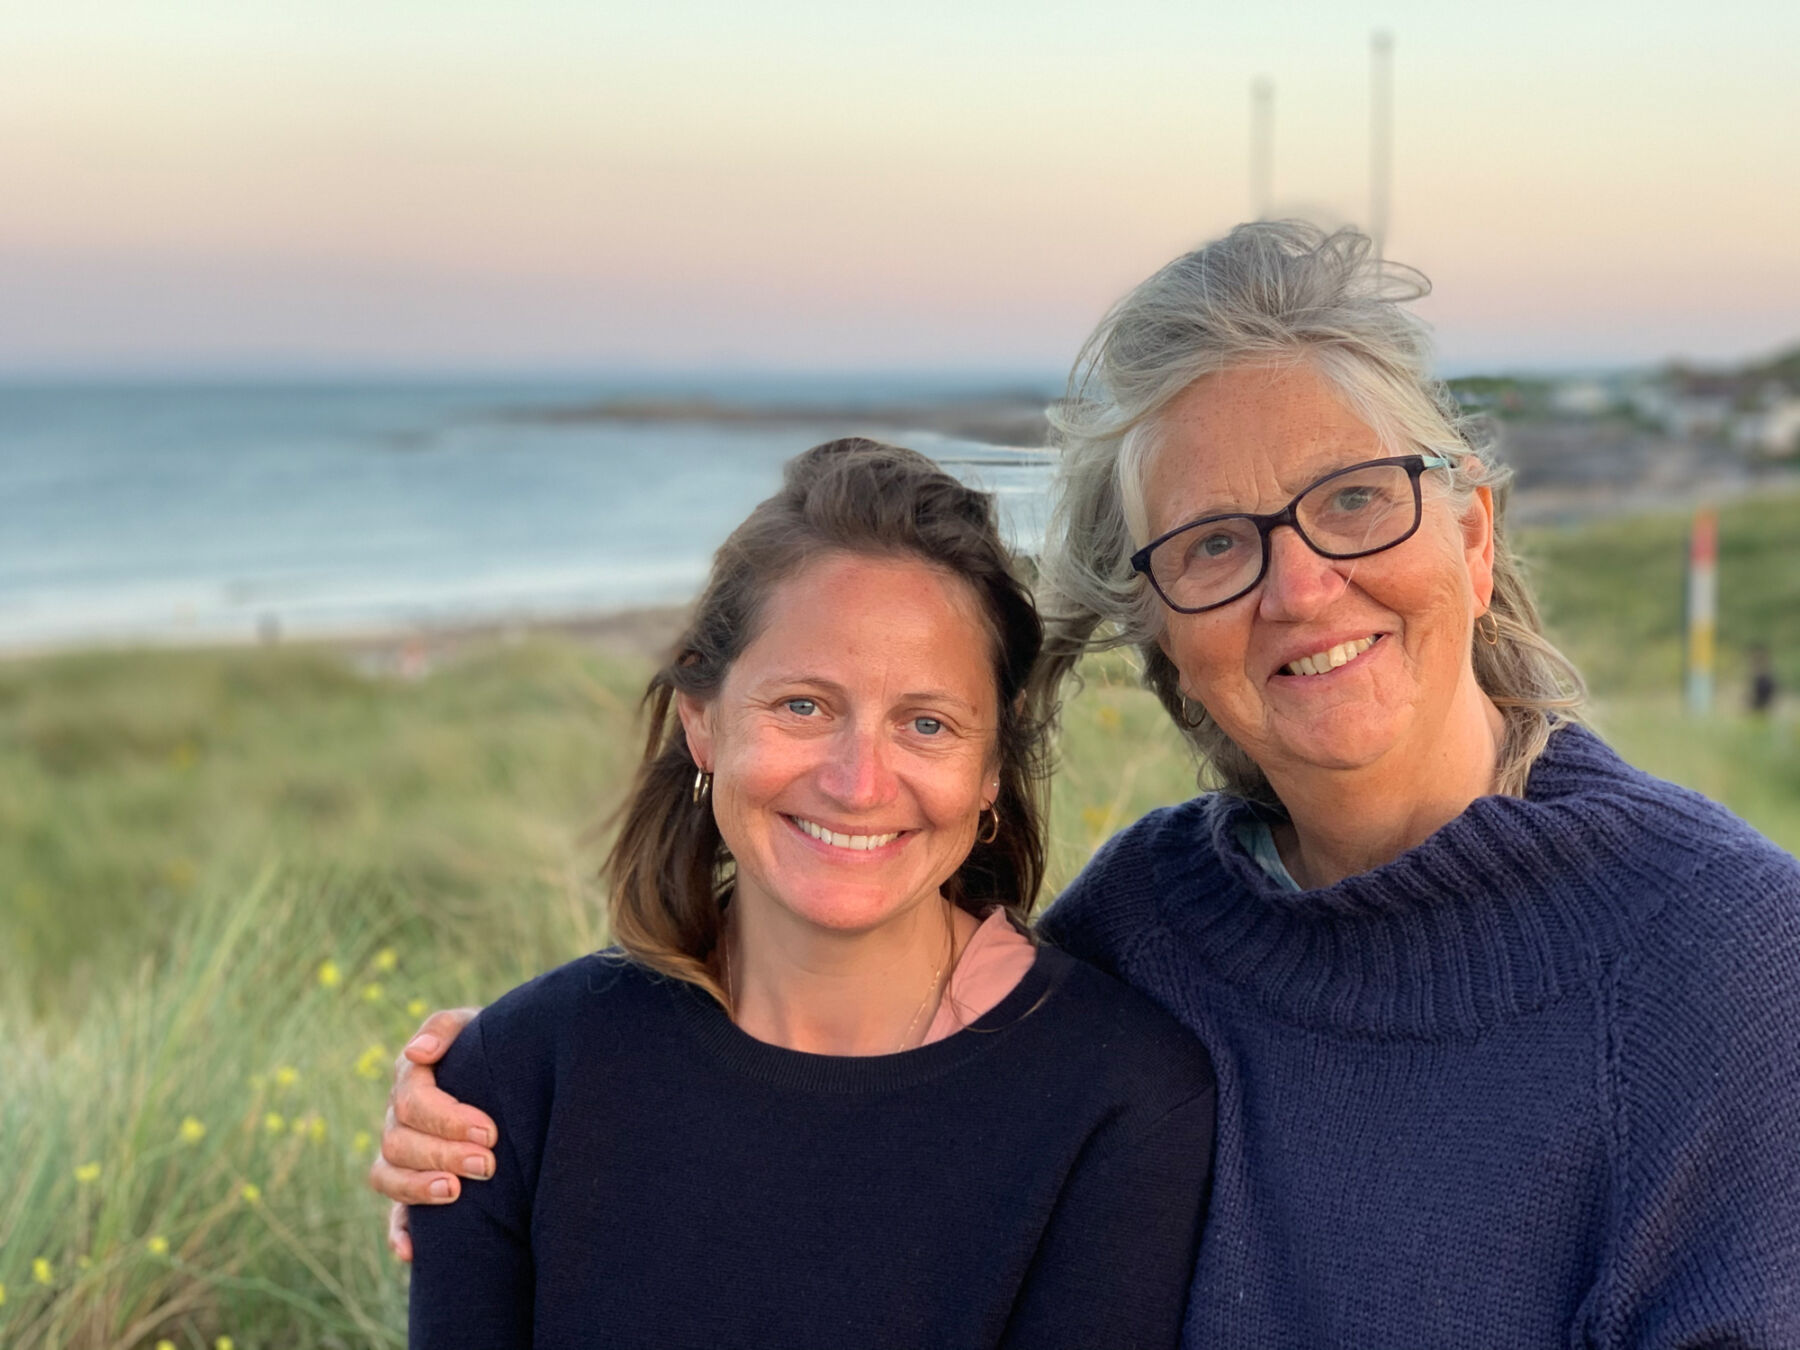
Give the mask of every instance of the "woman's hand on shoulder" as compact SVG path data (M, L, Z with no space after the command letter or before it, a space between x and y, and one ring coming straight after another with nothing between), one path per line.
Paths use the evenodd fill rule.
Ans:
M405 1205L450 1203L460 1195L460 1176L480 1180L493 1176L497 1126L486 1113L466 1105L437 1088L433 1067L479 1010L467 1008L432 1013L423 1023L398 1058L381 1141L381 1153L370 1168L369 1185L395 1202L388 1219L388 1246L402 1262L413 1257Z

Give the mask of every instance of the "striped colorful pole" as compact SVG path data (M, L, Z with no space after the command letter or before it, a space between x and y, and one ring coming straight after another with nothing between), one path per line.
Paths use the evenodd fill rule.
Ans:
M1717 515L1712 507L1701 507L1696 511L1690 541L1687 577L1687 645L1686 694L1690 713L1703 716L1710 711L1713 697L1717 595Z

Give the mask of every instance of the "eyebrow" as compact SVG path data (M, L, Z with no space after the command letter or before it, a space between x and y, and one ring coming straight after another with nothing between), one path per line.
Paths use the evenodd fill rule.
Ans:
M1317 467L1300 481L1273 509L1278 511L1302 493L1338 472L1372 460L1391 457L1385 453L1360 459L1352 459ZM1215 501L1198 508L1184 508L1180 518L1188 524L1219 516L1266 515L1270 511L1260 511L1243 505L1221 504ZM1422 451L1403 451L1398 453L1427 453Z

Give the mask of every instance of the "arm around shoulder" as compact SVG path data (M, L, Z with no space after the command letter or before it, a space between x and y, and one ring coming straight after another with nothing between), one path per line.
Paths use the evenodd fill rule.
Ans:
M486 1111L499 1125L502 1138L496 1150L496 1173L491 1180L465 1182L461 1200L448 1206L414 1209L411 1214L414 1254L409 1313L409 1343L413 1350L447 1350L450 1346L498 1350L531 1345L533 1330L534 1269L531 1251L529 1196L488 1059L485 1016L472 1023L452 1045L439 1070L439 1080L452 1095Z

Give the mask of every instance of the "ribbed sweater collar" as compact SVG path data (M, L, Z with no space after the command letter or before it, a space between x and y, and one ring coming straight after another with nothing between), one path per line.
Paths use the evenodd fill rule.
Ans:
M1634 770L1585 729L1557 730L1530 776L1526 798L1486 797L1395 861L1320 890L1280 890L1238 843L1238 827L1255 807L1215 794L1159 815L1149 842L1158 903L1169 928L1212 977L1241 989L1281 1020L1353 1034L1434 1040L1475 1036L1504 1019L1544 1007L1593 974L1596 960L1618 950L1670 892L1688 881L1731 818L1705 799Z

